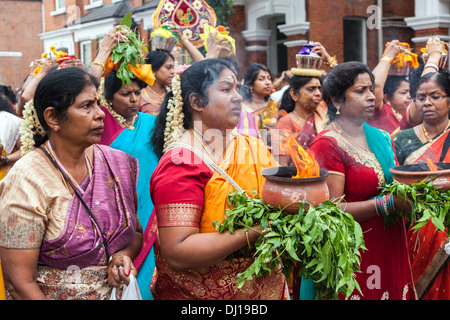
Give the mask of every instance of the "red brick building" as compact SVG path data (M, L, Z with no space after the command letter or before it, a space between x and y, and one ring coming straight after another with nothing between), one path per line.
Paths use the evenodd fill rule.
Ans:
M409 43L417 53L430 35L435 35L446 41L450 39L450 2L445 0L234 0L234 14L230 18L227 25L236 41L237 57L243 69L251 63L258 62L268 65L275 74L294 66L296 54L304 43L311 41L320 41L331 55L336 55L338 62L357 60L367 63L370 67L374 67L381 56L386 42L395 39ZM0 82L19 86L28 72L28 64L51 46L57 47L77 56L89 65L94 57L102 35L121 20L128 10L133 9L133 19L140 27L140 34L147 42L153 27L153 14L160 0L2 0L0 4L0 21L4 31L0 36ZM6 56L14 52L23 52L21 57Z

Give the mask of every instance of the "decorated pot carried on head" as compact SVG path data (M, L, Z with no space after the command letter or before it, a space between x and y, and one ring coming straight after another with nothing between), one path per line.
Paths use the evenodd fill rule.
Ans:
M218 57L221 58L228 58L231 56L236 54L235 43L235 39L230 36L228 30L223 26L219 26L216 28L206 24L204 24L203 27L204 32L199 36L203 39L205 49L208 50L207 46L207 42L209 35L217 31L215 38L218 39L223 39L225 40L220 44L230 50L221 50Z
M391 63L391 67L388 74L390 76L408 76L411 70L411 69L419 67L418 56L410 51L410 47L408 43L402 42L398 44L402 47L401 51L394 59ZM387 42L385 46L387 48L391 42ZM383 56L386 54L384 52ZM385 50L386 53L386 48Z
M301 76L320 77L322 74L319 69L322 63L322 57L311 50L318 45L311 43L304 44L302 48L296 56L296 63L297 67L290 70L294 75Z
M152 51L153 50L163 50L172 51L173 48L178 44L179 40L176 34L173 33L168 26L168 25L163 24L162 26L151 33L151 41L150 39Z
M445 65L448 59L448 44L443 41L441 41L444 46L444 50L441 57L440 62L438 67L442 69ZM425 65L426 64L428 60L428 56L427 49L425 48L421 48L420 50L422 53L422 57L424 61ZM440 40L439 38L435 38L435 39ZM428 42L427 43L428 45Z

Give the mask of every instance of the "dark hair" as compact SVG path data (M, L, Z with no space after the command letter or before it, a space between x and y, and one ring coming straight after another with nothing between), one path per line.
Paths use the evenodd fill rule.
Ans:
M114 69L105 77L104 86L104 95L105 99L112 99L115 93L120 90L123 86L122 80L121 79L117 77L117 73ZM130 80L133 81L137 83L140 89L144 89L147 85L145 82L137 78L134 78Z
M436 82L445 92L450 97L450 71L441 68L438 72L429 73L423 76L419 76L423 73L423 68L417 68L410 72L412 76L410 82L410 93L412 98L415 98L418 89L420 85L427 81L432 80Z
M5 96L1 94L0 95L0 112L3 111L5 111L12 114L17 115L14 109L13 108L11 101Z
M98 88L99 83L96 77L84 69L77 67L71 67L69 68L59 69L46 75L38 84L34 97L34 106L39 121L44 130L47 131L50 129L44 117L44 111L49 107L53 107L56 115L62 121L66 120L68 109L75 101L78 95L87 87L93 85ZM48 138L47 134L43 137L38 134L34 134L35 145L38 146L45 142Z
M10 100L12 104L16 104L18 99L12 88L9 86L1 85L0 95L2 95L6 98Z
M374 77L369 67L361 62L352 61L350 62L345 62L338 65L331 70L326 77L323 83L323 98L328 106L328 114L331 122L336 118L336 107L333 105L332 98L336 101L341 103L345 103L346 92L354 83L358 75L366 73L370 76L373 86L374 84Z
M289 87L287 88L283 94L280 105L279 109L284 110L288 113L292 112L295 108L295 102L292 98L290 93L290 89L292 89L296 91L300 90L303 86L307 85L312 79L319 79L319 80L322 85L322 81L320 77L299 76L295 75L291 78Z
M258 75L261 71L265 71L267 72L272 76L270 69L266 66L262 64L256 63L252 63L246 70L245 75L244 73L243 84L244 84L241 88L240 92L243 97L244 100L247 100L252 101L253 97L249 87L253 85L254 85ZM269 95L264 98L267 99L271 96Z
M407 77L405 76L388 76L387 78L383 89L383 93L385 94L391 99L393 98L395 93L403 81L409 82Z
M196 94L202 98L202 106L206 105L208 101L207 89L215 82L223 70L228 69L236 73L235 66L233 63L226 59L214 58L216 59L205 59L194 64L185 70L181 76L181 88L183 103L183 110L184 118L183 125L184 129L188 129L193 126L191 108L189 98L192 94ZM169 99L173 98L173 92L168 92L161 106L160 111L156 119L155 127L151 133L151 140L150 142L155 153L159 158L163 156L164 138L164 134L166 126L166 119L168 111L167 107Z
M170 51L162 49L157 49L159 50L153 50L148 53L145 59L145 62L152 65L152 71L155 72L159 70L164 64L167 60L168 58L172 58L175 62L175 60L174 56L170 53Z

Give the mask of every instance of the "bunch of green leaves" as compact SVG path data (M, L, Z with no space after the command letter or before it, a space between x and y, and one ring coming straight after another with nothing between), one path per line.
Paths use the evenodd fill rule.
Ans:
M112 51L111 56L112 62L119 67L117 71L117 77L122 80L122 85L131 84L131 79L135 78L128 66L129 64L135 67L138 64L144 64L145 62L144 52L148 52L148 48L142 42L136 29L132 30L131 28L132 20L132 12L130 11L125 15L120 24L122 27L117 30L119 37L119 41Z
M437 229L441 231L447 231L450 226L450 190L444 190L433 184L434 179L424 179L423 181L409 185L394 180L391 184L387 185L383 191L382 195L392 194L410 203L413 206L411 212L405 212L398 210L391 214L386 216L385 220L387 224L395 222L400 216L411 222L414 230L418 230L430 221L434 224Z
M260 277L269 272L276 272L280 267L285 276L289 277L293 271L295 266L299 267L295 277L303 276L312 279L315 284L317 299L338 299L338 293L344 294L348 298L355 288L361 290L355 278L355 272L359 271L361 250L366 250L360 225L354 221L353 217L339 209L338 205L330 201L326 201L316 206L299 202L299 211L294 214L287 213L280 207L276 208L265 204L259 196L254 193L250 196L244 191L235 191L229 195L229 203L235 206L227 211L222 223L215 222L216 229L221 233L227 231L233 233L236 229L244 227L244 231L255 225L260 225L263 230L267 229L255 243L255 249L252 253L254 258L252 265L237 277L238 288L242 287L245 281L256 277Z

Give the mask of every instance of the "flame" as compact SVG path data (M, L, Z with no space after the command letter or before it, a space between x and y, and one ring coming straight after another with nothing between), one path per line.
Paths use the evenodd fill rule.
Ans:
M430 171L437 171L438 169L438 167L433 163L432 159L431 159L427 157L427 162L428 166L430 169Z
M287 142L288 150L290 156L293 162L297 169L297 175L291 177L294 178L306 178L319 177L320 173L319 163L315 159L314 154L310 150L306 150L301 147L298 143L296 139L298 135L293 135L288 138Z

